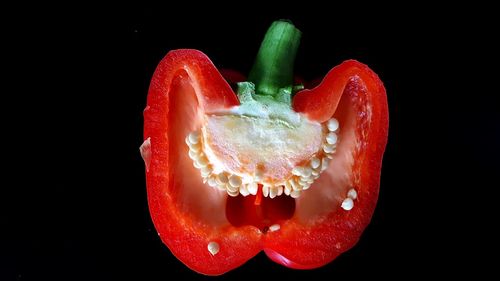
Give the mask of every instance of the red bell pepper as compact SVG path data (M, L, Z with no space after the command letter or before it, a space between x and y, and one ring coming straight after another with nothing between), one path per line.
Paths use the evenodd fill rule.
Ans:
M371 218L378 198L381 163L388 132L388 113L385 89L377 75L365 65L353 60L347 61L332 69L316 88L302 90L293 83L293 64L301 34L291 23L279 21L272 24L264 39L247 82L238 83L237 95L206 55L196 50L177 50L169 52L157 67L151 82L144 117L144 143L140 150L146 164L148 202L153 222L162 240L176 257L191 269L207 275L218 275L240 266L262 250L274 261L291 268L308 269L323 266L355 245Z

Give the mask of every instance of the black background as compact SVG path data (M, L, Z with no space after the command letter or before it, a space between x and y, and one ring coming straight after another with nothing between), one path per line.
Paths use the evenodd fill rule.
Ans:
M285 279L371 277L400 277L476 273L475 262L484 264L479 251L493 249L488 242L490 221L485 217L495 208L486 202L493 187L490 177L498 172L499 104L488 82L492 82L491 73L484 66L495 59L488 29L492 22L486 11L459 7L454 10L423 7L390 7L398 12L375 12L374 7L328 7L320 5L276 11L254 7L237 8L227 7L227 12L200 7L191 7L56 7L49 13L39 13L36 8L25 16L30 22L17 19L10 46L20 54L7 77L12 78L19 95L11 94L14 111L6 120L15 120L3 130L10 143L7 153L15 156L7 173L16 180L2 188L13 192L14 196L3 196L0 280L116 280L130 277L142 280L209 279L190 270L177 260L159 240L148 213L143 164L137 149L142 142L142 115L150 79L158 62L171 49L194 48L205 52L218 68L234 68L247 74L266 29L273 20L284 18L292 20L303 33L295 72L309 80L324 75L330 68L346 59L356 59L369 65L384 82L387 90L390 114L389 143L384 157L379 203L371 223L355 247L325 267L308 271L291 270L275 264L260 254L243 266L222 276L224 280L273 276ZM472 21L470 15L481 16Z

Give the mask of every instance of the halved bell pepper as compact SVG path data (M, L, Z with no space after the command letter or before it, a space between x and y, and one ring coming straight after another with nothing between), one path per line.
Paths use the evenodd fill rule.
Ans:
M189 268L206 275L218 275L240 266L262 250L274 261L291 268L308 269L323 266L355 245L371 218L377 202L382 158L388 135L388 109L385 89L377 75L364 64L350 59L333 68L316 88L306 89L293 84L293 65L301 34L290 22L276 21L268 30L247 81L238 83L237 94L206 55L199 51L186 49L170 51L159 64L151 80L144 117L144 142L140 149L146 165L147 193L151 217L161 239L175 256ZM240 81L245 78L232 72L226 72Z

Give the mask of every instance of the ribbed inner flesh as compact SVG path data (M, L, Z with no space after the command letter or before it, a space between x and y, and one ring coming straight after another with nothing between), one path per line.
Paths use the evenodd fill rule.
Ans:
M170 186L165 188L173 189L168 196L175 196L178 207L201 223L211 225L218 225L230 223L234 225L254 225L261 229L280 221L294 217L305 223L310 222L324 214L340 207L349 190L355 186L356 175L351 174L356 151L367 148L359 141L360 136L357 128L371 117L362 93L366 89L354 79L346 88L338 108L334 116L340 124L338 135L339 143L326 168L308 189L303 191L299 198L284 196L263 199L260 206L254 204L256 195L229 197L225 190L219 190L204 183L199 170L193 166L193 160L188 156L189 149L184 140L192 131L200 131L203 136L203 145L209 148L210 153L206 153L214 170L223 166L225 171L244 176L255 174L256 169L264 167L265 181L279 181L289 176L293 168L311 160L318 151L323 153L325 138L325 124L317 124L306 120L294 129L276 120L263 120L231 114L206 116L198 105L197 90L183 72L172 84L171 90L169 127L166 135L170 143L169 150ZM163 161L152 156L151 161ZM156 144L151 142L151 148ZM261 184L258 191L262 190Z

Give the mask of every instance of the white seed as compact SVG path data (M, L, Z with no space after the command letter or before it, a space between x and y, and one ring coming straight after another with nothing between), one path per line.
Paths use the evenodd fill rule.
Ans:
M242 181L240 177L236 175L231 175L228 180L230 185L234 187L240 187L242 183Z
M336 144L338 139L338 138L337 134L333 132L329 132L326 137L326 140L328 144Z
M207 247L209 252L214 256L215 255L219 252L220 248L218 243L211 241L213 242L209 242Z
M249 183L247 187L249 193L253 195L256 195L258 190L258 184L254 182L250 183Z
M299 197L301 192L297 190L295 190L291 192L290 195L292 198L297 198Z
M323 171L327 169L328 168L330 159L329 159L325 157L326 158L322 158L322 162L321 171Z
M269 189L269 197L272 199L276 197L278 192L277 187L275 186L271 186Z
M310 185L313 181L312 179L306 178L300 178L298 181L298 182L301 187L301 189L304 189L304 187ZM312 181L311 183L309 182Z
M301 177L307 177L311 176L312 170L309 166L297 166L292 169L292 174Z
M188 135L189 141L191 144L196 144L198 143L200 138L200 134L199 131L193 131L195 132L192 132Z
M341 205L342 208L347 211L351 210L354 206L354 203L352 199L351 198L348 198L344 199Z
M199 166L199 164L195 161L193 161L193 165L196 169L200 169L203 167Z
M204 156L201 156L196 159L195 160L200 167L206 167L209 163L208 159Z
M302 189L302 188L298 182L294 179L292 179L294 178L290 179L290 183L293 189L294 190L298 190Z
M314 156L311 160L310 164L313 169L317 169L320 166L321 162L319 158L315 157Z
M268 196L270 192L270 186L267 185L263 185L262 189L262 193L264 197L268 197Z
M297 166L292 169L292 174L297 176L301 176L302 174L302 170L300 166Z
M217 175L216 180L219 185L225 185L228 181L228 179L225 173L221 173Z
M308 185L304 185L302 190L306 190L310 188L311 184L306 184Z
M287 181L285 182L284 193L285 195L289 196L292 190L292 188L289 182Z
M327 124L328 130L332 132L336 131L339 127L339 122L334 118L332 118L328 120Z
M331 154L325 154L325 157L331 160L332 158L333 160L333 153ZM334 152L335 154L335 151Z
M308 181L307 182L309 185L313 183L315 181L311 178L310 178L306 180Z
M277 196L281 196L283 193L283 191L284 187L282 186L278 186L277 189Z
M189 136L190 135L186 136L185 141L185 142L189 147L191 144L189 140Z
M354 200L358 199L357 198L357 193L355 189L353 188L352 188L348 191L347 196L350 198Z
M239 187L235 187L231 185L228 182L226 185L226 190L227 188L228 192L234 193L237 192L239 193Z
M285 189L287 188L291 190L292 189L291 185L290 180L285 181L285 185L284 183Z
M201 173L202 177L208 177L212 172L213 171L211 167L210 166L206 166L201 169Z
M300 177L299 180L301 180L303 182L309 182L307 181L312 180L312 173L310 177Z
M232 196L230 197L235 197L239 195L239 190L234 191L230 191L229 188L227 191L228 195Z
M151 139L149 136L141 145L139 148L140 153L142 158L144 161L146 167L146 171L150 172L149 171L149 168L151 160Z
M242 196L244 196L244 197L249 195L250 194L247 188L247 185L243 184L240 188L239 191Z
M199 152L201 151L201 146L198 142L198 144L190 144L189 146L190 150L191 150L198 153Z
M312 169L309 167L303 167L302 170L302 177L310 177L312 173Z
M193 160L195 160L200 157L199 153L195 152L196 151L189 150L189 154L188 152L189 157Z
M212 187L215 187L217 184L215 179L212 175L208 180L208 185Z
M324 146L323 144L323 149L325 153L330 154L334 152L335 150L335 146L329 144L325 144Z
M301 177L300 179L299 177L298 183L302 186L306 185L308 182L308 178L305 178Z
M280 225L278 224L274 224L270 226L269 227L269 232L279 231L278 230L280 229Z
M312 172L312 176L316 178L319 176L320 172L316 170L313 170Z

